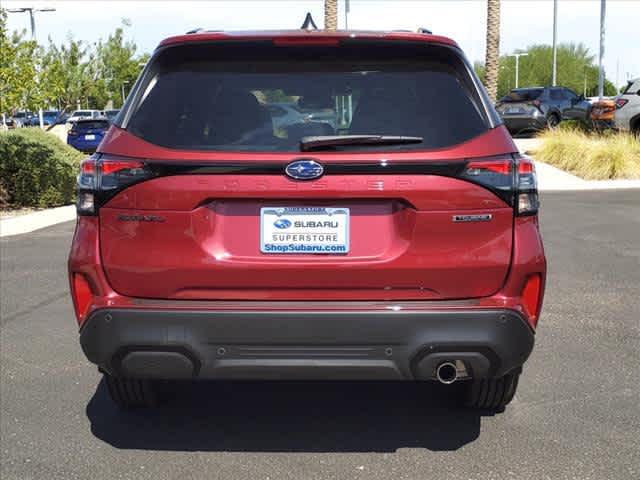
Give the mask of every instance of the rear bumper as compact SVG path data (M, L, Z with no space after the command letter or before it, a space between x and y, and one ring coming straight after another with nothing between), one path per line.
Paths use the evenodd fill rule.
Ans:
M503 121L508 130L513 133L530 130L543 130L546 126L546 121L545 116L541 115L536 117L530 116L521 116L517 117L513 116L503 116Z
M471 377L478 378L498 377L522 366L533 348L535 334L519 312L508 309L460 309L439 311L416 308L416 302L405 307L395 304L373 309L341 308L338 301L329 308L315 309L203 309L193 310L104 308L94 311L84 323L80 338L83 350L89 360L114 375L136 378L277 379L425 380L433 378L437 365L446 360L462 360Z

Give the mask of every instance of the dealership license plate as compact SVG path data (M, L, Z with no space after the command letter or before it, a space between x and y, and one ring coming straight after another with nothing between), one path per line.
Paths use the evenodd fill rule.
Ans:
M84 136L85 140L95 140L96 136L93 134L88 134Z
M263 207L260 212L261 222L261 243L260 248L262 253L315 254L346 254L349 250L349 227L350 213L348 208L318 207Z

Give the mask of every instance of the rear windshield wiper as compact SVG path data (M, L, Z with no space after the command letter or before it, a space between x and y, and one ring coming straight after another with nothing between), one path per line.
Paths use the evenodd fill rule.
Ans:
M353 145L389 145L400 144L421 143L424 137L408 136L382 135L328 135L326 136L309 136L303 137L300 141L300 147L301 151L308 151L327 147Z

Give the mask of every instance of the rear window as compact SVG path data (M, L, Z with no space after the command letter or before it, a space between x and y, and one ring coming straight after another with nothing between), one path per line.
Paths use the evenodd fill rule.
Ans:
M124 127L134 134L154 144L179 149L242 151L300 151L299 141L304 136L370 134L421 136L424 142L410 145L368 147L364 146L335 147L356 150L433 149L462 143L486 131L489 124L479 96L468 69L456 52L449 48L422 44L369 45L353 44L336 47L275 47L269 43L252 44L251 48L237 42L230 44L206 44L171 47L160 53L137 88L128 123Z
M91 116L92 112L90 111L75 111L72 116Z
M626 94L640 94L640 79L638 79L634 81L629 81L625 90L621 93Z
M500 100L500 102L513 102L532 101L537 99L543 93L544 89L542 88L536 88L532 89L519 89L513 90L507 95Z
M106 129L110 126L108 121L85 121L83 122L77 122L76 127L76 129L84 129L82 130L91 129Z

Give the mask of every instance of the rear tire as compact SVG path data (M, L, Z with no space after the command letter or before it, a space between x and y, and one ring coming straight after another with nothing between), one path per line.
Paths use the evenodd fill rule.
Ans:
M155 381L144 379L131 379L115 377L106 373L105 372L104 377L110 397L118 407L125 409L138 408L148 408L156 406L158 401L157 385Z
M560 122L560 118L554 113L547 118L547 129L552 130L556 129Z
M513 398L516 392L520 373L512 373L499 378L472 380L468 388L467 395L465 403L467 407L481 409L498 410L504 408Z

